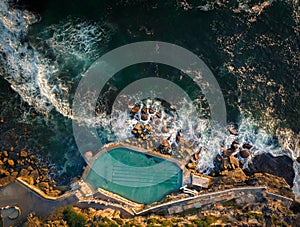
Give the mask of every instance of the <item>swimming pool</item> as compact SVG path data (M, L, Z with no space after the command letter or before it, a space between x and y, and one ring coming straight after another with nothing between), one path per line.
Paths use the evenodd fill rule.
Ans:
M130 149L121 147L115 148L104 153L95 160L92 167L85 180L91 186L95 189L102 188L122 196L130 200L140 203L149 204L153 202L158 201L174 190L179 189L182 185L182 170L174 163L170 161Z

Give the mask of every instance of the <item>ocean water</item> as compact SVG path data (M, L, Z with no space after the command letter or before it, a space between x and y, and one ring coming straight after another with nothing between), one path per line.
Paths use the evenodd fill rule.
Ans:
M90 65L105 53L119 46L138 41L157 40L176 44L190 50L201 58L214 74L221 88L226 103L228 127L234 126L240 131L238 136L232 136L224 126L217 127L213 135L210 134L209 107L205 99L188 78L177 70L165 66L153 64L141 64L124 69L109 81L99 99L98 106L100 111L92 125L98 128L99 137L103 143L123 140L131 135L131 128L138 120L130 119L127 112L119 112L111 118L110 113L118 92L137 79L154 76L177 82L193 99L193 105L197 107L198 115L192 116L192 106L184 106L180 111L184 115L166 114L172 131L159 134L174 140L174 133L183 128L184 138L194 144L194 151L204 146L198 165L198 170L203 173L208 173L213 167L213 157L221 151L220 142L229 147L234 139L239 139L240 143L248 142L256 147L251 151L251 158L262 152L268 152L276 156L287 155L294 160L294 169L296 174L293 189L296 194L300 196L300 164L295 161L300 155L300 123L299 119L300 97L300 27L299 0L275 1L213 1L209 2L187 1L146 1L142 0L130 1L59 1L55 0L42 2L22 0L18 3L7 0L0 0L0 65L1 85L6 89L10 86L16 93L1 93L1 110L0 117L8 118L12 108L22 112L14 118L15 124L28 124L35 130L28 145L39 145L56 166L59 173L78 174L82 172L83 161L74 140L72 130L72 120L79 121L83 119L74 119L72 112L72 100L78 83ZM144 100L144 104L158 110L162 109L160 101ZM138 94L136 97L123 97L120 101L132 99L136 102L140 102ZM33 112L38 115L33 117Z

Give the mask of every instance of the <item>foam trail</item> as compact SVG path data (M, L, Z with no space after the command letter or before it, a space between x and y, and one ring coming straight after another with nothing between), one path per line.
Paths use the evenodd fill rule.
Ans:
M91 63L93 59L98 58L100 53L98 47L104 43L108 36L104 32L100 25L76 19L69 19L58 24L52 25L44 29L43 33L39 34L35 38L31 38L31 44L27 39L28 27L32 24L38 22L38 18L31 13L25 10L23 11L10 7L8 0L0 1L0 29L1 33L0 40L0 57L1 63L0 67L1 73L15 91L18 92L25 101L39 112L47 114L54 109L64 116L72 118L72 113L70 103L70 91L74 83L80 79L81 75ZM65 67L76 68L78 71L66 79L62 76ZM59 64L59 62L65 62L65 64ZM48 53L52 53L51 57Z

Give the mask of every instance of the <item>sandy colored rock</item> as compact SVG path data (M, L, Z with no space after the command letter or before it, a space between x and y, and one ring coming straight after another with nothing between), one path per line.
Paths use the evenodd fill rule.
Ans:
M39 174L37 170L33 170L30 174L31 178L32 176L35 181L39 178Z
M5 149L3 152L4 157L8 157L8 153Z
M11 174L6 170L0 169L0 176L8 176Z
M24 157L22 158L28 157L28 152L24 150L23 149L20 153L20 157Z
M239 163L238 159L232 156L230 156L229 159L229 161L233 169L238 168L239 167Z
M12 159L8 159L7 162L8 165L13 166L14 166L15 163L14 162Z
M49 183L47 182L40 182L38 185L39 188L43 190L49 189Z
M188 162L187 168L192 169L196 169L197 166L196 163L194 163L190 162L189 164Z
M26 169L21 169L20 174L20 176L28 176L29 175L29 171Z
M22 179L26 182L31 185L34 185L34 181L33 177L29 176L25 177L22 177Z

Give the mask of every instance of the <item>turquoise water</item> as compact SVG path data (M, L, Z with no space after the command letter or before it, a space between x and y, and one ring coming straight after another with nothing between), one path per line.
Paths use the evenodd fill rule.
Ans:
M100 156L94 163L92 169L87 176L86 180L94 189L101 188L111 191L135 202L149 204L160 200L168 194L181 187L182 179L182 171L178 166L171 162L142 153L125 148L117 148L109 151Z

